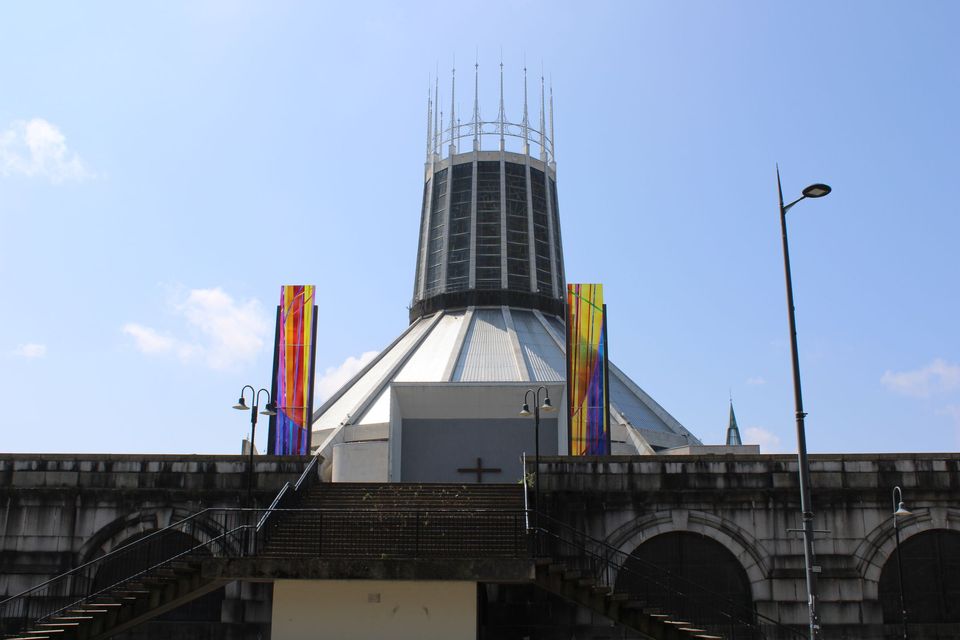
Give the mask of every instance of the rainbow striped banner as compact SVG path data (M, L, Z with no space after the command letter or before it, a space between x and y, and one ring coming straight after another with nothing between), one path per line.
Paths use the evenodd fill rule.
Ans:
M315 361L316 314L315 297L315 287L311 285L288 285L282 287L280 303L277 312L277 323L272 396L277 406L277 415L271 419L270 430L269 455L309 455Z
M569 453L576 456L610 454L610 440L607 363L606 310L603 300L603 284L568 284L568 293L566 327L567 378Z

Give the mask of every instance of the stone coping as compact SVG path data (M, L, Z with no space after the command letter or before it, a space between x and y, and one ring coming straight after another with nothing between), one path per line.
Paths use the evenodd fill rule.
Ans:
M502 583L530 583L535 577L534 560L526 558L400 558L364 559L297 557L252 557L231 559L213 558L204 560L201 571L203 576L216 580L238 580L258 582L269 582L280 579L349 580L462 580Z
M172 461L195 462L243 462L249 459L249 454L159 454L143 453L135 454L97 453L0 453L0 462L7 460L17 461L30 460L50 461L71 460L108 461ZM255 461L281 462L285 461L300 462L308 462L313 456L284 456L255 454Z
M661 462L668 463L691 462L797 462L797 454L748 454L636 455L584 456L541 456L541 464L582 464L642 462ZM843 453L809 454L808 458L811 463L822 461L889 461L912 460L960 460L960 452L937 452L933 453L917 452L905 453ZM528 456L528 464L532 462L532 458Z

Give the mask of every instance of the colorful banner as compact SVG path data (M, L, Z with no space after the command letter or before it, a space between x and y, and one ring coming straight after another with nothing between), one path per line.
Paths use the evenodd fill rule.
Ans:
M311 285L288 285L282 287L280 303L277 312L277 319L272 396L277 407L277 415L271 419L270 426L269 455L309 455L315 361L316 312L315 299L315 287Z
M606 328L606 312L601 284L568 284L566 353L567 361L569 455L602 455L610 453L610 444Z

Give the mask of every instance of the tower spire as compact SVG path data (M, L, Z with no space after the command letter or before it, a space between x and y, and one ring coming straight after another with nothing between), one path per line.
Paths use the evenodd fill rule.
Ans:
M451 70L452 74L451 78L451 98L450 121L450 129L451 133L450 140L450 155L455 155L459 131L457 130L457 126L455 111L455 59L454 61L454 65Z
M426 151L426 161L429 162L431 157L433 134L432 126L433 122L433 115L432 113L433 107L430 84L428 75L428 91L427 114Z
M502 52L501 51L500 70L499 105L499 111L498 115L500 139L500 151L505 151L505 110L504 105L503 72Z
M524 63L524 94L523 117L522 122L524 141L524 153L529 155L529 123L528 110L527 69Z
M542 68L540 78L541 82L540 121L539 120L540 144L540 161L547 162L546 146L545 142L546 136L545 109L545 83Z
M730 403L729 419L726 440L726 446L741 446L742 443L735 415L731 396Z
M552 79L551 77L550 92L549 115L549 125L550 133L549 137L550 147L550 160L555 160L555 148L554 125L554 113L553 98Z
M440 126L439 116L441 112L439 107L438 88L438 79L439 75L438 70L434 77L435 84L434 91L434 99L433 103L434 107L434 132L433 153L438 153L442 138L442 130Z
M475 85L474 108L473 118L474 138L474 150L479 152L481 138L480 134L481 122L478 94L478 72L479 66L478 57L475 61Z

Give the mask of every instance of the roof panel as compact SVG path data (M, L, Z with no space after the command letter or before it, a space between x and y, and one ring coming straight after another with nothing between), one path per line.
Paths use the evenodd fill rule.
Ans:
M399 382L433 382L442 381L443 374L452 352L456 345L456 339L465 315L465 310L446 313L394 379Z
M610 387L610 403L616 407L627 419L633 426L654 431L673 432L658 416L615 375L609 375Z
M379 361L347 390L343 394L334 404L326 409L312 425L313 430L337 427L353 412L368 394L374 391L379 382L420 337L430 324L432 317L425 317L418 320L416 325L391 349L382 355Z
M542 324L531 311L512 309L511 314L526 365L533 381L542 382L548 382L561 381L565 379L565 361L564 354Z
M502 310L498 308L481 308L476 310L466 336L461 354L452 378L453 381L519 381L520 377L510 338L506 328Z

